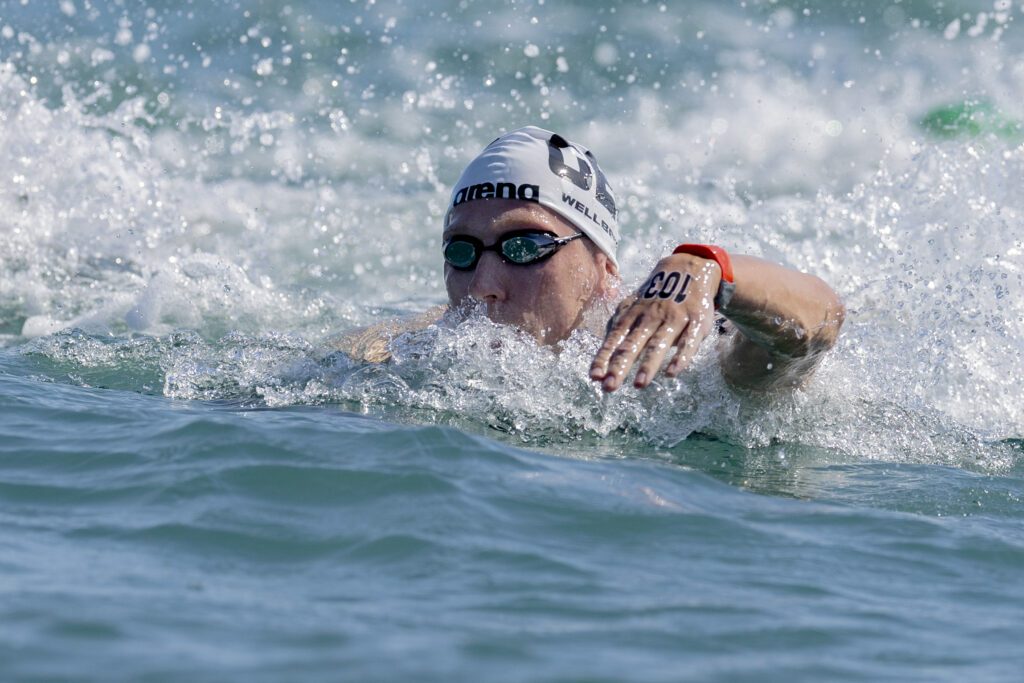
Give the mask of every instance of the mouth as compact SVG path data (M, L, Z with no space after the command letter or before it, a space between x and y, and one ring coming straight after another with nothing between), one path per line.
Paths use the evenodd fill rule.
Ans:
M522 315L514 313L509 307L502 302L485 302L480 305L481 312L493 322L501 324L523 326L524 322Z
M528 315L524 316L522 311L518 311L509 306L507 302L499 301L483 301L467 299L451 306L451 312L461 321L476 317L486 318L495 324L511 326L532 334L533 325Z

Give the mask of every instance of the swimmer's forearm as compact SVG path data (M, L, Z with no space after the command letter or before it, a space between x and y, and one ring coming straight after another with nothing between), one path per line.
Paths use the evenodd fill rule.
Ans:
M845 314L844 306L836 293L821 279L752 256L732 255L732 262L736 288L731 300L722 312L749 341L782 358L793 359L814 356L832 347L836 342Z

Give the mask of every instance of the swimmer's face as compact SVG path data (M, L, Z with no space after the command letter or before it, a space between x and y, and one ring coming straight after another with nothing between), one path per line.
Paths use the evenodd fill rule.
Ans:
M614 286L616 271L610 260L585 237L568 243L547 259L534 264L520 265L505 263L496 251L484 251L474 269L466 271L455 269L445 263L445 281L450 303L456 308L477 302L483 305L489 318L498 323L515 325L533 336L541 343L554 343L563 339L582 324L584 312L598 299L608 294ZM474 237L488 247L495 244L500 236L515 230L536 230L564 237L580 232L555 213L534 202L502 199L469 201L456 207L450 215L442 238L446 241L456 235Z

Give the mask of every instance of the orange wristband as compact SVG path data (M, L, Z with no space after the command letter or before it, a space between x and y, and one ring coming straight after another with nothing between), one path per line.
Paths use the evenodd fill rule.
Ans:
M734 277L731 260L725 249L714 245L694 244L681 244L674 249L673 254L689 254L715 261L720 266L722 274L720 284L714 300L715 309L723 309L730 301L735 290Z
M673 250L673 254L685 253L716 261L722 270L722 280L733 284L734 279L731 260L727 252L722 248L714 245L694 244L681 244Z

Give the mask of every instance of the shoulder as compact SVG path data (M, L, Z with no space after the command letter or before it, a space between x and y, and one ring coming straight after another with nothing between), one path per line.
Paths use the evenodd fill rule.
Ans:
M411 318L395 318L373 325L350 331L332 341L331 345L355 360L372 363L384 363L391 359L390 345L394 338L404 333L425 328L439 320L446 312L447 306L441 304Z

